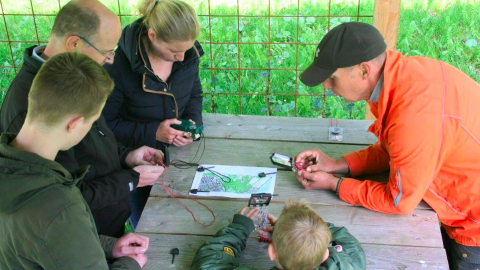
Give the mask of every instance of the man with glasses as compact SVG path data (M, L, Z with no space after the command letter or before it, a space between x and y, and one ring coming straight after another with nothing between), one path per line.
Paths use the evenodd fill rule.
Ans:
M112 50L103 51L99 49L89 41L85 38L79 35L78 36L78 37L99 53L105 57L105 63L109 63L109 64L113 63L115 54L115 50L117 49L118 45Z
M84 166L90 166L87 174L77 185L92 211L98 230L99 234L115 237L123 236L124 230L124 225L130 215L129 195L138 187L153 185L163 172L163 167L156 166L156 160L163 158L161 152L148 147L142 147L133 151L118 144L113 134L107 126L102 116L93 125L86 137L72 149L59 152L55 160L62 165L69 171L73 172ZM42 65L47 59L64 52L81 52L100 64L112 64L117 44L121 34L121 24L119 18L105 6L96 0L73 0L65 5L59 12L54 23L49 41L46 46L34 46L26 49L24 55L24 64L10 86L0 112L0 132L9 132L18 133L26 118L28 94L34 78Z

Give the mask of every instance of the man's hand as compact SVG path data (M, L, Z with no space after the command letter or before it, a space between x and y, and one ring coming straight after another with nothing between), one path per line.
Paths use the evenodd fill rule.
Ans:
M114 247L113 254L114 258L117 258L129 255L130 254L144 254L148 250L149 244L149 238L145 236L138 235L136 234L130 233L123 236L118 239Z
M181 121L178 120L173 118L174 119L169 119L162 121L156 133L156 140L160 141L164 143L172 144L173 143L175 138L178 137L184 137L188 136L185 132L177 130L171 127L171 125L176 124L181 124Z
M132 168L136 166L143 165L154 165L159 164L159 161L163 161L164 155L162 151L146 146L144 146L134 150L127 155L126 160L125 160L128 166Z
M250 208L247 206L246 206L242 208L237 214L245 216L249 218L253 221L253 220L259 213L260 209L256 208Z
M278 219L278 218L273 215L269 213L267 213L267 217L269 221L268 224L270 224L270 226L267 226L262 229L263 234L273 233L274 229L274 227Z
M347 162L343 159L336 160L326 155L319 149L315 149L309 150L304 151L299 154L294 158L295 162L302 162L307 165L307 172L316 172L320 171L330 173L348 174L349 172L348 166Z
M162 166L148 165L141 165L133 168L133 170L137 171L140 175L139 182L137 186L137 187L150 186L154 184L160 177L162 175L164 171L164 167Z
M329 189L335 191L339 178L334 175L320 171L312 172L303 171L299 171L296 175L297 179L305 189L309 190L316 189Z

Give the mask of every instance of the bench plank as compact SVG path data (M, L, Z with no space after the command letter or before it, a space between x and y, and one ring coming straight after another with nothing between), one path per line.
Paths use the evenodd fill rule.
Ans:
M443 247L437 216L435 212L428 210L415 210L413 214L407 215L390 215L371 211L361 207L342 206L312 205L313 209L327 221L331 222L338 226L345 226L363 243L427 247ZM238 212L247 203L240 201L201 200L214 211L217 220L211 227L204 227L196 223L189 212L172 198L157 198L151 197L147 203L136 231L143 233L202 235L212 236L221 228L228 225L232 221L234 213ZM207 209L193 201L185 199L179 199L195 213L198 220L204 223L209 223L212 219L212 215ZM281 213L284 204L278 203L272 203L268 208L269 212L277 216Z
M317 142L331 142L328 139L328 130L330 126L330 119L321 119L266 116L233 115L211 114L203 114L203 120L205 128L204 132L205 136L211 138L238 139L278 141ZM367 131L368 127L374 122L370 120L338 120L338 126L343 128L343 142L335 142L341 144L372 144L377 141L376 137Z
M435 269L448 270L448 263L445 256L445 250L441 248L408 247L402 246L387 246L361 243L366 254L367 262L367 269L372 270L399 269L412 270ZM210 238L206 236L142 234L150 238L150 247L147 253L148 261L144 268L146 270L169 269L189 269L194 256L201 245ZM267 253L267 243L260 243L252 238L247 241L247 247L240 259L240 263L266 270L275 265L269 260ZM169 253L172 248L179 248L180 254L175 257L175 264L171 264L172 257Z

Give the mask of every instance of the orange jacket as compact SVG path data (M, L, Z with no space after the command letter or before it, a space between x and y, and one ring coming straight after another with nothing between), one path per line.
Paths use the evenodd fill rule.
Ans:
M372 113L378 118L369 130L379 138L377 143L363 150L345 155L352 177L391 170L388 183L381 183L367 180L363 181L347 178L341 183L339 193L341 199L355 205L360 205L376 211L395 214L410 214L422 199L436 211L449 236L461 244L469 246L480 246L480 85L459 70L443 62L423 57L406 57L398 52L388 51L384 72L384 85L378 103L371 103Z

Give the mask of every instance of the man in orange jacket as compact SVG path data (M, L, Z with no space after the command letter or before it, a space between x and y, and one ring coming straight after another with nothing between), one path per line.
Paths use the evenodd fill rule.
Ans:
M442 224L442 234L451 269L480 269L480 85L458 69L439 61L422 57L405 57L400 52L386 50L385 41L377 29L370 25L352 21L335 27L323 38L317 49L314 61L300 77L307 86L315 86L321 84L349 102L366 100L377 119L369 129L378 137L378 142L366 149L348 154L337 160L328 157L318 149L303 151L295 159L309 164L307 171L297 173L297 180L307 189L329 189L336 192L342 200L355 205L360 205L372 210L392 214L410 214L422 199L435 210ZM390 171L389 182L383 183L368 180L360 181L350 177L379 173ZM338 177L334 174L350 175L347 177Z

